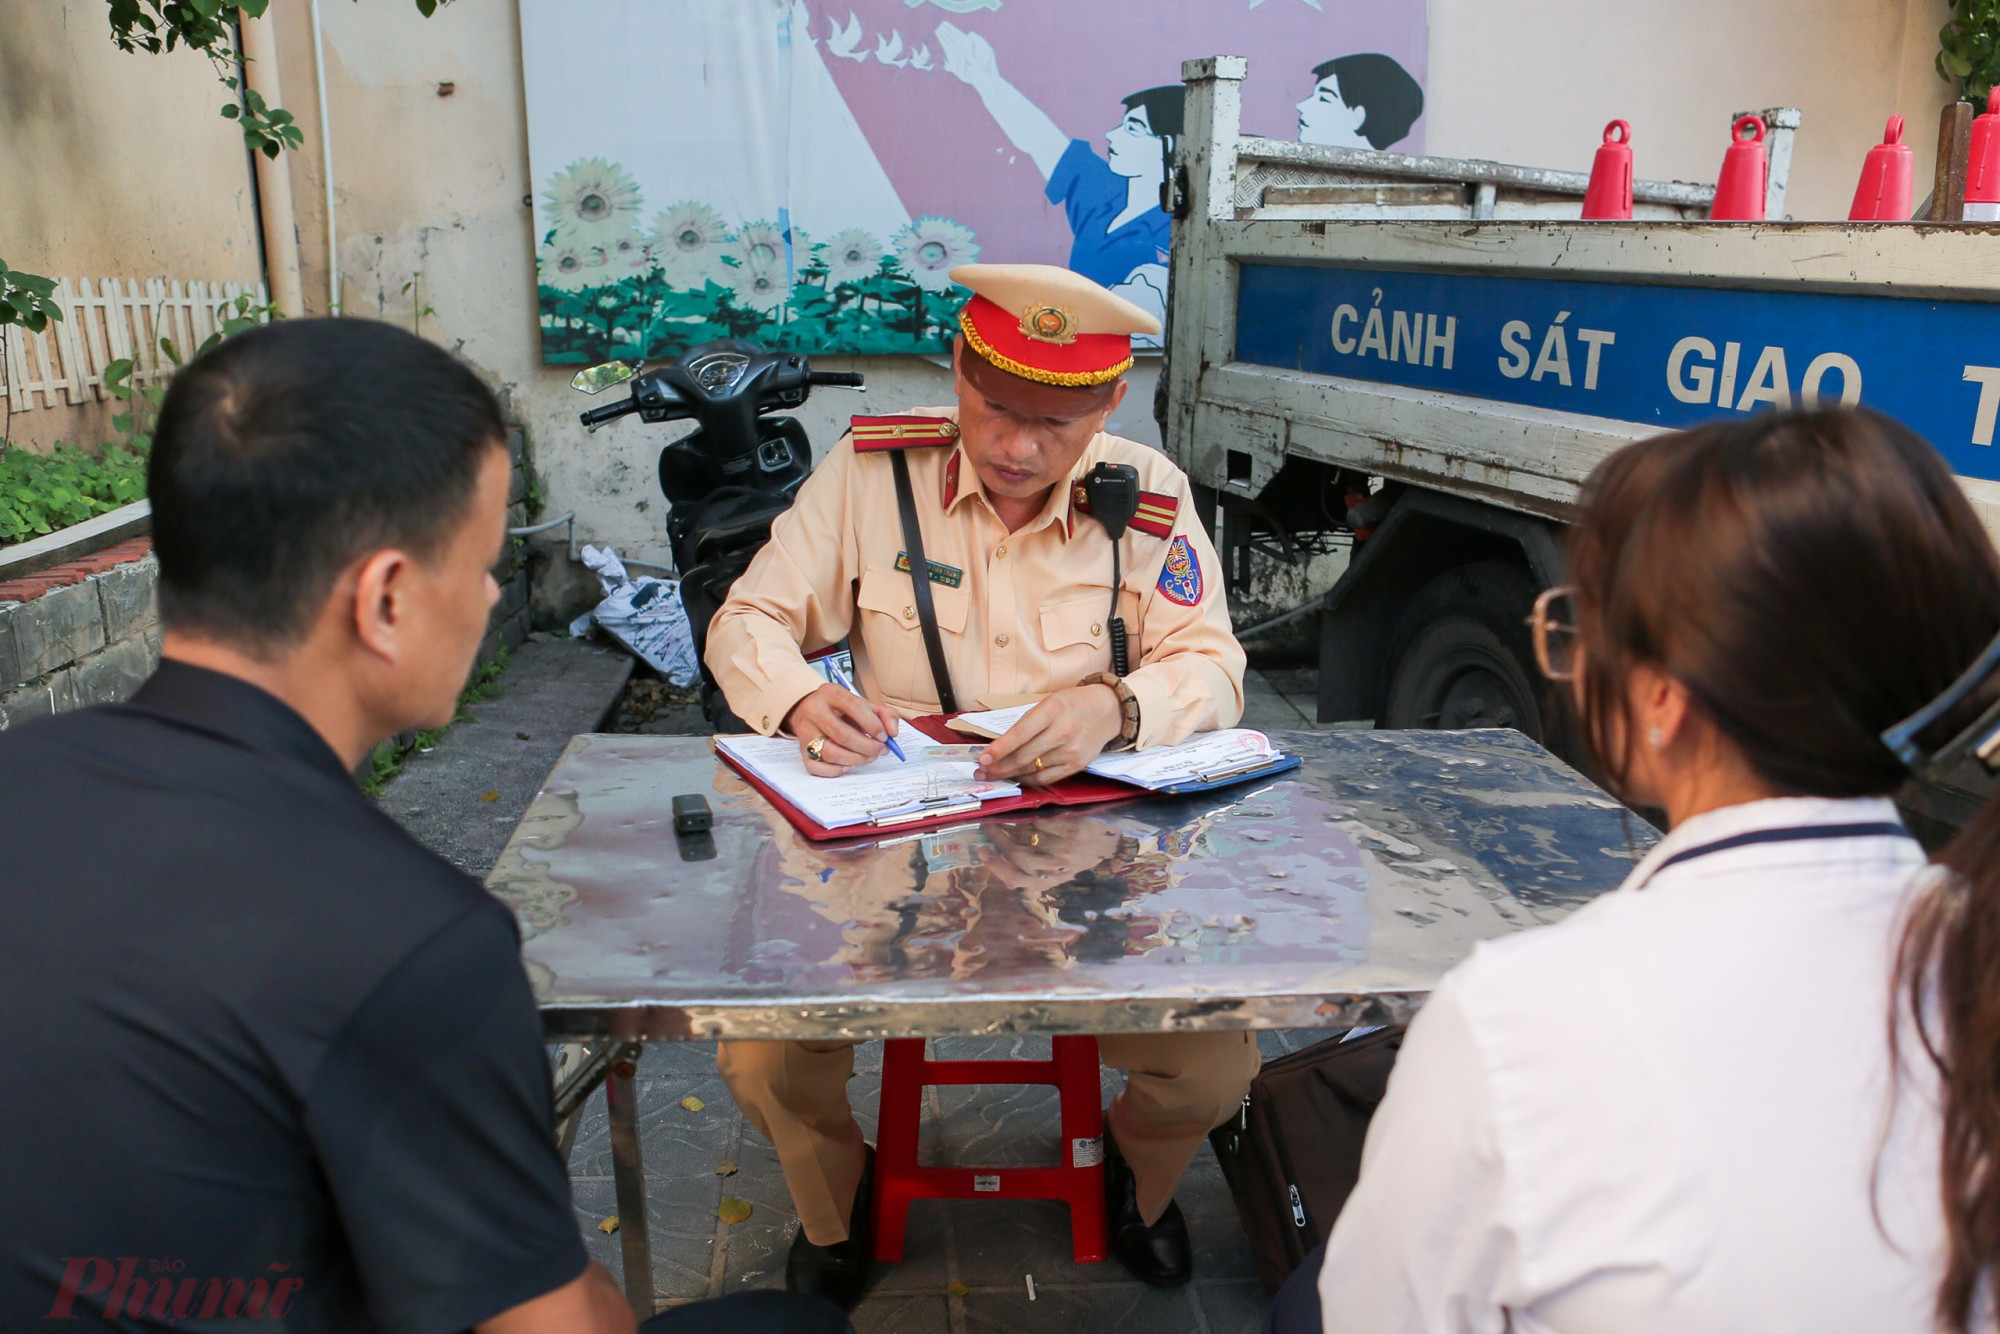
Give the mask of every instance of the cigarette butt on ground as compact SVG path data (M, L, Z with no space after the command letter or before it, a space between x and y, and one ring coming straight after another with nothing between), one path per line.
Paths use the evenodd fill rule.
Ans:
M1032 1274L1025 1275L1028 1299L1032 1302L1036 1300L1036 1292L1034 1280Z

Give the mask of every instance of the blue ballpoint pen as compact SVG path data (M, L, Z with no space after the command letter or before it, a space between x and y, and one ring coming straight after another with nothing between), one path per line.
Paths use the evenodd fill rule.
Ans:
M859 692L840 669L833 658L827 658L826 665L832 683L860 697ZM900 762L907 763L907 757L892 734L884 738L889 750Z

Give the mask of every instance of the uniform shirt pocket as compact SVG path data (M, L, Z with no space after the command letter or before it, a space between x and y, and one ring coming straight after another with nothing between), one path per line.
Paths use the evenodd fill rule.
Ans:
M1109 585L1043 605L1040 615L1043 646L1051 660L1052 688L1063 688L1090 674L1110 668L1110 642L1106 620L1111 602Z
M857 591L856 608L867 614L858 618L864 651L877 684L889 703L933 710L937 705L937 693L932 684L910 575L902 571L871 566L865 568ZM931 583L932 602L943 638L947 666L956 666L960 654L956 650L966 624L969 602L966 590Z

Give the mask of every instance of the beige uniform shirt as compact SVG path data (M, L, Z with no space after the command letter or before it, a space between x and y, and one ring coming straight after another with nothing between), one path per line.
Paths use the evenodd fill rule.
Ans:
M1012 534L989 506L975 470L954 445L907 450L944 650L960 709L978 708L984 699L1054 693L1112 666L1108 630L1112 553L1105 529L1074 503L1074 487L1097 462L1128 463L1139 469L1140 489L1177 501L1170 537L1128 528L1122 539L1121 604L1133 667L1127 679L1141 705L1140 747L1177 742L1197 731L1234 725L1241 714L1245 656L1231 630L1217 556L1194 511L1186 476L1158 450L1100 432L1034 519ZM735 712L761 733L773 734L793 705L824 682L802 654L849 637L860 691L910 717L940 711L923 645L909 573L897 567L904 548L888 453L857 453L844 438L810 476L710 625L705 659ZM917 408L916 414L955 417L955 409Z

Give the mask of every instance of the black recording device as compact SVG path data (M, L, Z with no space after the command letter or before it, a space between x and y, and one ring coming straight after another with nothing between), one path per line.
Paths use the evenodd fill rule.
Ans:
M1129 674L1129 666L1126 628L1119 614L1119 595L1122 579L1119 542L1137 510L1139 501L1139 477L1137 469L1131 465L1100 463L1093 467L1084 479L1086 498L1091 513L1104 527L1113 542L1113 575L1110 612L1108 618L1114 673L1121 678Z
M707 833L712 827L712 812L705 798L698 794L676 795L672 800L672 808L674 827L677 834L688 834Z

